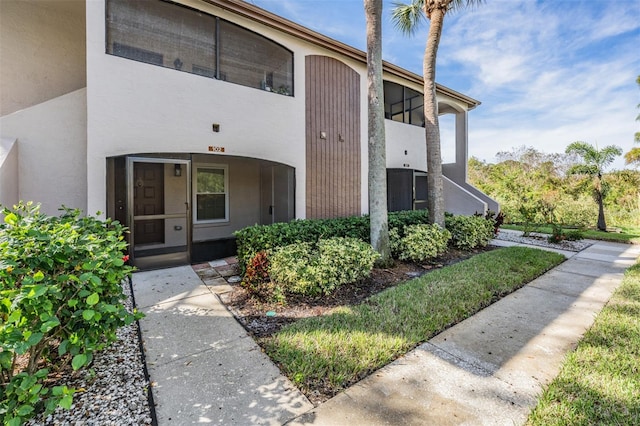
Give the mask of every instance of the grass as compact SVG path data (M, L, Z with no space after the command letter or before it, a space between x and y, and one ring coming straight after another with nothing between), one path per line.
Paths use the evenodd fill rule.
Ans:
M261 341L268 355L280 365L282 371L306 392L320 388L325 394L334 394L352 384L445 329L467 318L506 294L510 293L563 261L564 257L554 253L523 247L510 247L483 253L461 262L432 272L375 295L359 305L340 308L328 315L301 320L282 329L276 334Z
M606 232L595 230L586 230L582 231L584 238L596 240L634 244L640 244L640 228L634 227L621 227L619 232ZM552 227L550 226L542 225L535 228L535 232L538 232L548 234L552 234ZM500 228L523 231L524 227L520 225L504 224Z
M591 425L600 424L623 425L640 425L640 262L626 271L621 285L607 304L597 317L594 324L579 343L575 351L568 356L559 375L548 387L543 394L537 406L529 416L527 425Z

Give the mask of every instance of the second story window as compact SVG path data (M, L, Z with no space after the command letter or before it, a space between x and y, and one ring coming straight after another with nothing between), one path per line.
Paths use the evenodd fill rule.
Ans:
M384 100L385 118L391 120L424 127L424 99L422 94L414 90L396 83L384 81Z
M282 46L256 33L211 15L163 0L130 1L126 0L108 0L106 19L106 50L108 54L239 84L293 97L293 53Z

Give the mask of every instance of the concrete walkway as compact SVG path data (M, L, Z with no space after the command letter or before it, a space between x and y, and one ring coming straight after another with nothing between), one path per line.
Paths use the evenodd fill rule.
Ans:
M634 264L640 253L640 246L595 242L581 253L563 252L569 259L558 267L468 319L444 332L316 408L286 379L220 303L214 291L224 291L224 283L214 275L201 280L191 267L136 273L133 278L137 306L147 315L141 322L147 359L160 426L172 424L213 423L229 425L269 424L310 425L479 425L523 424L544 385L556 376L566 353L574 347L621 281L625 269ZM494 240L499 246L518 244Z

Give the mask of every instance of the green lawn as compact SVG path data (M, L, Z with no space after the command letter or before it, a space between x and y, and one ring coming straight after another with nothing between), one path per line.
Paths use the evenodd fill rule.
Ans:
M640 425L640 262L626 271L622 284L596 319L594 324L579 343L577 349L568 356L559 375L546 389L537 406L529 416L527 425Z
M463 320L507 294L514 291L564 260L562 255L531 248L511 247L483 253L459 263L434 271L373 296L360 305L339 308L329 315L301 320L284 328L274 335L260 341L267 352L289 378L304 390L323 389L335 394L450 326Z
M594 230L586 230L582 231L584 238L596 240L635 244L640 244L640 228L634 227L620 227L620 232L606 232ZM552 227L542 225L535 228L535 232L550 234L552 233ZM520 225L505 224L500 227L506 229L518 230L522 231L524 227Z

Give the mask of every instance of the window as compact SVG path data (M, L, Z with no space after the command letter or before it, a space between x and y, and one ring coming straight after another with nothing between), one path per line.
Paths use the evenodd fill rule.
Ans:
M293 73L293 56L291 52L278 44L259 35L226 21L220 21L220 71L226 75L226 81L287 95L292 95Z
M384 96L385 118L400 122L414 125L424 127L424 99L422 94L412 89L395 83L384 81Z
M228 220L228 170L227 166L209 166L195 166L195 172L196 176L194 188L195 196L194 223L202 223L219 222Z
M215 67L216 43L216 18L198 11L162 1L144 1L111 0L107 1L107 53L118 56L188 72L203 74L200 64L205 63L208 68Z
M160 0L134 1L125 0L107 0L106 29L107 53L113 55L243 85L293 97L293 53L282 46L258 34L214 16L183 6Z

